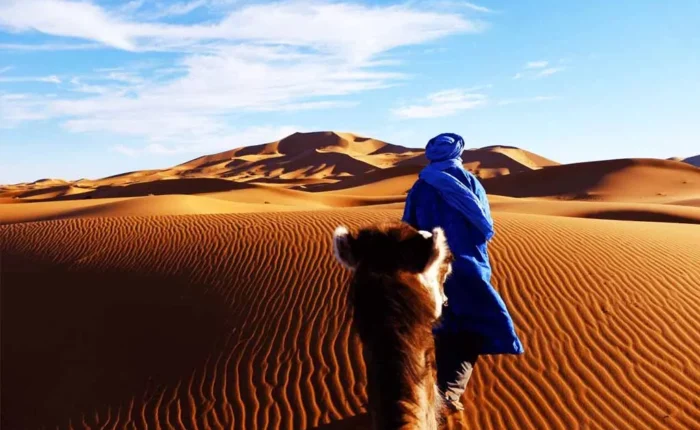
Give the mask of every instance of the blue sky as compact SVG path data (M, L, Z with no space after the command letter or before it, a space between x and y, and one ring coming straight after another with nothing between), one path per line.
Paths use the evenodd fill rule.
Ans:
M194 0L179 1L147 0L122 1L0 0L0 183L14 183L48 177L71 179L102 177L131 170L168 167L203 154L275 140L296 131L331 130L355 132L403 145L421 147L431 136L444 131L462 133L469 147L515 145L564 163L614 158L690 156L700 153L700 5L697 0L657 1L506 1L486 0L473 3L452 0L393 2Z

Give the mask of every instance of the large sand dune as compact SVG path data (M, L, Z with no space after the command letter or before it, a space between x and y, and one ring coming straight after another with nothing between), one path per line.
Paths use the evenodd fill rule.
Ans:
M346 314L346 273L333 261L329 235L339 222L353 226L400 216L400 210L345 209L332 211L258 214L86 218L0 226L2 261L2 429L74 428L248 428L328 429L361 428L366 425L363 363ZM700 427L700 229L693 225L614 221L503 213L495 216L499 230L491 248L495 285L510 307L527 352L521 357L490 357L480 362L468 390L463 418L470 428L490 429L575 428L662 428L687 429ZM462 428L452 417L450 428Z

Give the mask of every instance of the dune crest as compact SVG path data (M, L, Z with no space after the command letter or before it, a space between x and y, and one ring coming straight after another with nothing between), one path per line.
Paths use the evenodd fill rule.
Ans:
M326 191L357 187L390 178L418 172L427 162L422 148L409 148L354 134L327 131L307 133L295 133L278 141L233 149L218 153L199 157L168 169L156 169L128 172L94 180L82 179L72 182L55 179L47 179L0 188L0 199L30 201L147 196L151 194L194 194L212 192L212 187L219 191L223 189L236 189L236 184L268 184L308 191ZM558 163L527 151L511 147L490 147L464 151L464 166L482 179L552 166ZM181 181L164 185L163 181ZM200 188L193 187L196 182Z

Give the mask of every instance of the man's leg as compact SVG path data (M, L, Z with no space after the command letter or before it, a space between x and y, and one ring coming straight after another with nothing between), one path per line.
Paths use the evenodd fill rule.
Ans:
M458 410L464 410L460 400L466 388L472 374L474 366L478 358L478 346L474 337L464 333L450 333L441 331L436 334L436 358L438 374L438 385L449 407Z

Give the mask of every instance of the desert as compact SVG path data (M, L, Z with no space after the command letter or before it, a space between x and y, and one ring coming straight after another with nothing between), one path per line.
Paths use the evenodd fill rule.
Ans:
M76 181L49 179L0 187L0 237L2 297L2 427L9 429L51 428L326 429L367 428L366 377L359 343L351 329L346 304L347 273L332 259L331 234L338 224L354 227L401 218L406 193L426 162L421 149L409 148L347 133L296 133L280 141L204 156L168 169L133 172L101 179ZM626 159L563 164L512 146L466 150L463 165L480 178L488 193L498 232L490 246L494 285L508 304L527 352L521 357L485 357L467 388L464 413L448 418L447 428L513 429L552 428L698 428L700 417L700 169L678 160Z

